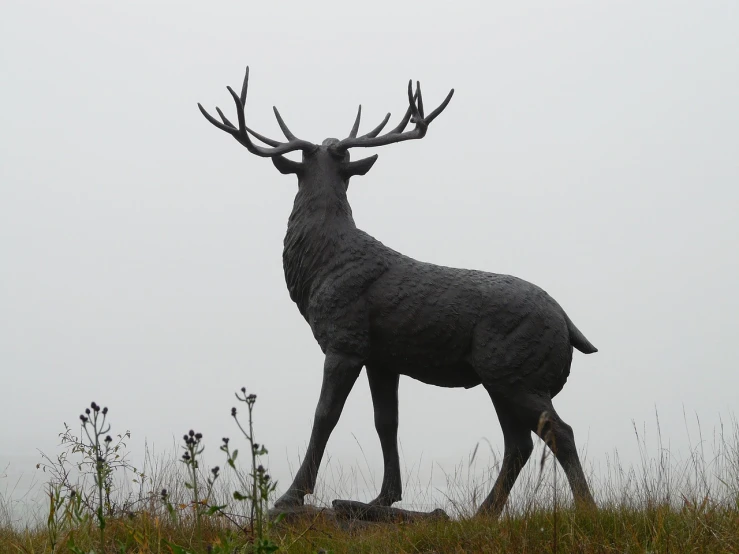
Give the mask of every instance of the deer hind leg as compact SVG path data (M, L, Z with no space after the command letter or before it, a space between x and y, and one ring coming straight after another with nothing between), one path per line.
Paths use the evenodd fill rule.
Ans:
M338 421L347 398L363 366L363 360L358 357L330 351L326 355L324 366L323 381L318 404L316 409L313 427L308 447L305 456L293 482L289 488L275 503L275 507L282 508L302 505L305 495L313 492L319 467L330 435Z
M381 444L384 466L384 475L379 495L369 504L383 506L390 506L395 502L401 500L402 487L397 442L398 420L398 395L399 375L385 372L380 369L367 367L367 373L373 402L375 427Z
M511 491L520 472L528 460L533 450L533 443L530 429L516 417L515 413L505 400L488 389L501 425L504 437L504 455L499 475L493 488L478 510L478 514L489 514L496 517L500 515Z
M529 428L546 440L548 438L547 444L564 470L571 488L575 502L583 508L594 509L596 506L587 483L577 452L573 429L556 413L549 395L541 394L527 393L516 398L515 403L520 418L525 421ZM545 420L541 416L546 412L547 416Z

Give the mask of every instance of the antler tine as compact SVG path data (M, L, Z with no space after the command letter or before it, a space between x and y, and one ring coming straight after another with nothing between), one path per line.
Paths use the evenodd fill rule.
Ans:
M273 106L273 110L279 125L283 133L287 139L292 140L297 140L297 138L289 129L282 118L279 112L275 106Z
M216 110L224 124L234 129L235 129L234 125L232 124L224 114L219 107L216 107Z
M247 126L246 129L248 133L249 133L259 140L273 147L277 147L283 144L278 141L269 138L253 130Z
M206 111L200 103L198 104L199 109L209 122L218 128L235 136L236 136L237 132L236 128L230 127L219 121L214 118Z
M389 135L392 134L397 134L402 133L405 129L412 116L414 103L410 102L408 107L401 122L391 131L385 134ZM416 96L413 97L415 100Z
M245 127L246 129L245 118L244 105L241 105L240 98L230 86L227 86L227 89L233 98L236 105L237 110L237 114L239 126L238 128L240 132L245 134L246 132Z
M218 128L230 134L253 154L263 157L271 157L297 150L309 151L318 147L314 144L297 138L287 127L276 108L274 110L278 123L289 142L284 143L271 139L260 134L247 127L245 121L245 105L247 96L249 75L249 67L247 66L240 96L228 85L227 89L235 102L238 119L238 127L231 123L218 106L216 109L222 121L219 121L212 116L198 103L199 110L209 122ZM268 148L256 145L250 140L250 134L273 148Z
M389 111L379 125L369 132L359 137L357 140L369 139L377 137L387 124L391 115ZM391 131L385 134L387 135L396 134L402 132L405 128L412 115L411 107L409 106L403 118L398 126ZM355 139L358 132L358 125L361 115L361 106L360 104L356 120L348 138L351 139Z
M361 138L373 138L377 136L382 130L385 126L389 120L391 116L391 112L388 112L385 117L382 121L376 128L362 136Z
M421 118L424 118L424 113L422 96L421 92L420 81L416 81L416 85L417 107L420 114Z
M419 111L416 102L419 97L420 93L420 83L414 96L412 89L412 80L409 80L408 87L408 92L409 108L412 114L411 121L415 122L418 128L419 123L423 122L423 117ZM424 130L425 133L425 127Z
M358 110L356 118L350 133L349 136L351 138L356 138L358 131L360 123L361 115L362 108L360 103Z
M379 127L371 132L358 138L351 136L332 146L335 150L344 151L353 147L371 147L378 146L415 139L419 139L424 137L430 124L448 105L454 92L453 88L440 106L435 109L429 116L425 118L420 82L417 82L415 95L413 91L413 83L410 79L407 90L409 104L405 114L397 127L381 136L377 136L389 118L389 113ZM409 131L404 131L409 121L415 122L415 128Z
M455 91L451 89L444 101L434 110L432 112L426 119L427 123L430 124L437 116L441 114L443 110L447 107Z
M247 66L245 71L245 75L242 87L240 98L242 106L246 107L245 106L247 94L249 75L249 66Z
M358 128L361 115L361 104L358 110L358 114L349 136L346 140L353 139L360 140L376 138L385 126L392 114L388 112L380 124L371 131L357 138ZM411 107L413 103L410 103L408 108L403 118L397 127L385 134L385 136L399 134L404 130L411 118L413 112ZM418 95L418 91L411 97L415 100ZM338 149L342 148L339 144Z

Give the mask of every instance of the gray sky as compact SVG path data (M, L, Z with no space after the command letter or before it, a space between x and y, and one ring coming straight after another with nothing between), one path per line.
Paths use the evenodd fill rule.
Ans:
M211 126L200 116L195 102L233 112L225 85L239 86L247 63L252 67L247 121L260 132L280 138L270 107L275 103L296 135L314 142L348 133L358 103L363 103L364 130L372 127L390 110L395 121L405 112L407 79L421 79L427 105L436 105L453 86L455 98L424 139L377 149L379 161L367 176L351 180L350 197L357 225L388 245L423 261L517 275L538 284L556 298L600 352L588 357L576 353L569 384L554 402L595 464L617 449L626 459L637 457L632 420L653 430L655 407L672 450L685 456L696 436L688 437L682 411L709 432L736 409L739 317L739 221L739 12L734 2L371 2L356 8L345 2L126 3L5 1L0 29L0 355L5 395L0 407L0 470L10 463L9 477L33 475L37 448L53 452L63 422L73 423L91 399L110 407L114 432L132 430L134 455L142 452L144 439L165 450L191 426L204 433L211 463L220 463L219 437L237 435L229 416L234 391L243 385L258 394L258 438L269 446L271 471L286 486L308 439L321 381L322 353L287 293L282 272L282 240L297 184ZM501 449L502 435L486 391L436 388L401 379L400 436L405 464L423 474L453 470L483 437ZM330 442L327 454L344 469L370 465L379 487L381 458L365 376L360 377Z

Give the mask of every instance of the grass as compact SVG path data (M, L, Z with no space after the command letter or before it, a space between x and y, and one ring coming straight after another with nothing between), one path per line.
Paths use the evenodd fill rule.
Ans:
M626 468L616 455L608 459L605 467L589 477L600 509L594 512L575 509L561 471L546 450L540 447L522 474L503 515L498 520L474 515L474 509L491 487L497 467L481 483L475 467L482 455L476 451L447 476L446 508L452 520L431 520L411 523L379 524L338 522L327 512L294 520L270 521L266 511L277 487L259 461L268 451L256 442L252 419L256 398L243 390L235 396L246 408L243 424L235 407L231 412L248 453L240 456L235 440L223 439L219 447L225 457L224 469L201 467L206 440L192 429L184 434L180 459L146 453L144 468L133 468L127 461L126 442L129 433L109 436L108 410L93 403L81 417L81 432L75 435L69 426L61 433L63 452L54 457L45 456L40 465L48 475L46 508L34 520L21 524L11 521L10 501L0 493L0 553L102 552L183 553L228 552L399 552L406 553L488 552L739 552L739 422L734 420L697 442L685 460L674 459L658 432L656 444L648 445L644 433L634 426L640 453L640 465ZM358 481L368 481L363 475L345 474L327 464L323 474L329 477L316 499L349 498ZM410 488L424 488L413 472L404 477ZM431 494L410 508L430 509Z
M697 510L675 510L665 506L641 510L631 510L624 508L606 508L593 515L564 509L558 516L556 544L552 512L543 510L532 512L523 517L504 517L498 521L476 518L438 522L369 526L356 530L341 529L328 519L315 519L279 526L274 530L272 539L282 551L298 553L336 552L650 552L739 552L739 520L736 509L708 507ZM145 510L129 518L113 520L109 527L110 551L141 552L172 552L170 544L191 545L194 539L192 527L168 525L165 520ZM26 530L11 532L6 531L0 535L3 552L49 552L49 543L42 530ZM248 551L248 541L238 536L239 532L217 519L209 519L203 527L203 539L214 548L226 544L233 548ZM82 528L70 532L78 548L85 552L98 548L96 529Z

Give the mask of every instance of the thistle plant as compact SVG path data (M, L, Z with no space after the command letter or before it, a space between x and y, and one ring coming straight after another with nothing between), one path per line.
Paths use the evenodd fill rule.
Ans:
M180 460L186 465L190 480L184 483L185 487L192 490L194 515L196 528L196 537L199 544L202 544L201 519L201 513L200 509L201 503L199 495L198 479L197 472L199 465L199 456L204 452L204 446L201 446L202 434L191 430L183 436L184 445L183 448L185 451Z
M101 408L93 401L80 417L83 429L88 439L95 461L94 483L97 489L97 504L95 513L100 534L100 550L105 551L105 531L106 523L104 507L104 489L106 492L106 499L110 496L111 478L112 470L108 458L111 453L111 444L113 440L109 433L110 425L105 423L108 412L108 407Z
M61 532L88 524L93 519L99 530L100 549L104 552L106 541L106 521L118 514L128 512L131 505L131 497L114 499L114 473L121 469L124 474L130 471L143 480L144 475L127 462L126 442L130 437L130 432L119 434L113 438L109 434L111 427L107 422L108 408L99 406L95 401L79 416L81 427L79 434L75 434L68 424L64 424L65 430L58 435L65 450L53 457L41 452L42 460L36 467L51 475L48 485L49 511L47 525L53 552ZM71 534L66 548L72 551L76 548ZM81 456L81 460L74 460L75 456Z
M233 496L237 501L249 501L250 518L249 529L256 552L273 552L279 547L268 538L268 532L271 525L268 516L268 505L269 499L276 487L276 482L273 482L263 465L259 464L259 457L269 453L265 447L255 441L254 431L253 412L257 397L255 394L246 394L246 388L242 387L240 393L235 394L236 398L247 405L247 420L246 428L240 421L236 407L231 408L231 415L249 444L251 463L251 471L247 478L236 467L236 461L238 454L238 449L231 450L229 438L223 438L222 451L226 453L228 465L236 472L242 491L234 491Z

